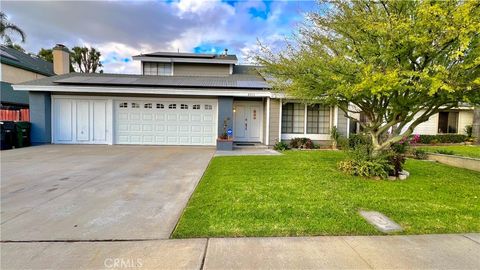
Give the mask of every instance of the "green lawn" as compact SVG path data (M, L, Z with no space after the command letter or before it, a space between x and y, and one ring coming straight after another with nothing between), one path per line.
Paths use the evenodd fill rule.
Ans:
M454 145L450 146L431 146L419 147L429 152L435 153L436 151L441 150L451 151L456 155L475 158L480 158L480 146L476 145Z
M407 181L372 180L344 175L336 170L336 163L344 157L343 152L327 151L288 151L282 156L253 156L217 157L213 159L187 206L173 235L174 238L203 237L339 235L361 235L380 234L357 214L359 209L373 210L382 212L404 227L406 234L469 232L480 232L480 173L439 164L427 161L408 160L406 168L412 175Z

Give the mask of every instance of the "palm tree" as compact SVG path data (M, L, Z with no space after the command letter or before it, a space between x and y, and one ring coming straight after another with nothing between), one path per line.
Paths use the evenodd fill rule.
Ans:
M14 33L20 36L21 38L21 42L25 42L26 35L24 31L14 24L8 21L8 18L6 14L0 11L0 36L2 40L3 40L5 44L9 45L13 44L12 40L9 34Z

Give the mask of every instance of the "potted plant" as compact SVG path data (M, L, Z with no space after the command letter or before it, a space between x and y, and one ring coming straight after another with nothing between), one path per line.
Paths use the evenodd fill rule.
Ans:
M228 117L224 119L223 130L222 134L218 137L217 142L217 150L229 151L233 150L233 139L231 135L228 135L228 122L231 120Z

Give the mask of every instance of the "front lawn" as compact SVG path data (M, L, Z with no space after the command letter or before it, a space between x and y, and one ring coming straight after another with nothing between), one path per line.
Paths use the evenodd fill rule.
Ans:
M412 175L407 181L396 181L372 180L344 175L336 169L336 163L344 157L344 153L333 151L288 151L282 156L251 156L217 157L213 159L187 206L173 235L174 238L200 237L274 236L339 235L361 235L380 234L357 214L359 209L373 210L382 212L401 225L408 234L471 232L480 232L480 173L426 161L408 160L406 168Z
M480 158L480 146L476 145L452 145L450 146L430 146L420 147L420 148L426 150L424 151L435 153L438 151L442 152L443 151L453 152L454 155L456 155L475 158Z

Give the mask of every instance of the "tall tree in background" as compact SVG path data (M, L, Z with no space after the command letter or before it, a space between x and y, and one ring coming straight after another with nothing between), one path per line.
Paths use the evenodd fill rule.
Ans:
M51 49L47 49L41 48L37 55L44 60L48 62L54 63L53 62L53 50Z
M274 78L272 82L276 88L294 97L339 106L345 113L363 111L369 119L369 123L361 123L365 131L372 137L374 156L413 133L415 127L443 109L455 108L461 101L476 105L480 100L480 1L430 1L426 0L412 1L356 1L328 0L321 5L321 12L310 15L306 24L299 31L294 42L289 42L283 51L275 52L264 46L255 59L266 67L265 72Z
M25 42L26 36L25 32L20 28L14 24L9 21L7 15L4 13L0 11L0 37L2 38L2 42L6 45L10 45L14 44L10 35L11 34L15 34L21 37L21 43Z
M75 47L71 49L70 59L71 57L71 62L75 70L75 71L83 73L97 73L95 72L103 73L103 70L99 70L102 66L100 59L101 53L94 48L82 47Z

